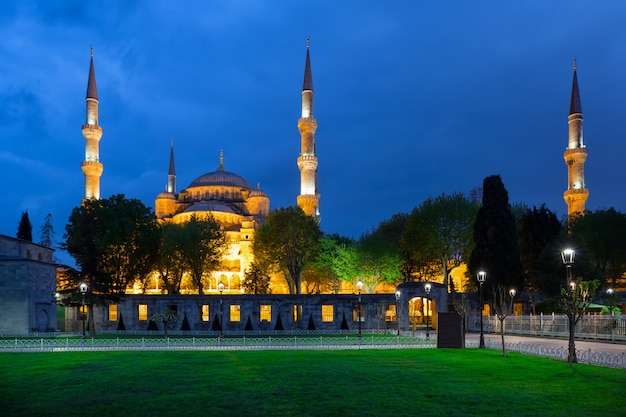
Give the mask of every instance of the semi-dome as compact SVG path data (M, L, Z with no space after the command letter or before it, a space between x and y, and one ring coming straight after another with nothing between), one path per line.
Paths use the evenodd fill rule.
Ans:
M249 190L253 189L251 185L242 177L236 174L226 171L221 165L216 171L204 174L197 178L187 188L207 186L228 186L237 187Z
M185 209L184 212L188 213L191 212L212 212L235 213L233 209L230 207L217 201L204 201L193 204Z

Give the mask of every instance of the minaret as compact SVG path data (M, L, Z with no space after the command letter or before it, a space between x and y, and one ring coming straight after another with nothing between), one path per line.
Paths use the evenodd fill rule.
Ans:
M301 174L301 191L297 198L297 204L307 215L319 217L319 201L320 195L317 189L317 172L318 160L315 154L315 134L317 127L317 122L314 117L313 104L313 86L310 62L310 39L307 37L307 48L302 95L302 113L301 117L298 121L298 128L301 134L301 153L297 160L297 164Z
M176 194L176 176L174 158L174 142L172 138L171 144L170 159L169 161L168 178L166 191L169 193Z
M85 176L85 192L84 199L100 199L100 180L103 170L103 166L99 159L99 144L102 134L102 129L98 124L98 106L99 102L98 98L93 60L93 48L91 48L91 54L89 74L86 98L86 123L82 127L82 133L86 141L85 159L82 164L82 171Z
M569 139L568 146L564 153L564 158L568 168L568 187L564 194L564 198L568 208L568 219L577 213L583 214L585 209L585 204L588 198L589 192L585 185L584 176L584 164L588 153L583 141L583 116L577 78L576 65L576 61L574 58L574 68L570 109L568 118L569 130Z

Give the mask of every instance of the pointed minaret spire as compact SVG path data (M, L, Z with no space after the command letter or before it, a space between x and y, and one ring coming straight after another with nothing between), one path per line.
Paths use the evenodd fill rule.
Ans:
M297 204L307 215L319 217L319 201L320 195L317 188L317 172L318 160L315 153L315 134L317 127L317 122L314 116L313 107L313 98L314 94L310 58L310 38L307 37L307 46L302 97L302 108L301 117L298 121L298 126L301 136L301 152L297 162L301 175L301 191L297 198Z
M582 114L582 108L578 84L576 68L577 66L576 62L576 58L574 58L573 67L573 74L572 91L570 103L570 110L569 114L571 115L577 113Z
M102 136L102 129L99 125L98 120L98 108L99 104L93 58L93 47L90 47L90 63L86 99L86 122L82 127L82 133L86 141L85 159L82 164L82 171L85 176L85 190L84 199L100 199L100 180L103 170L103 166L99 160L99 142Z
M220 149L219 166L217 170L218 171L226 171L225 167L224 166L224 154L222 149Z
M176 193L176 177L174 157L174 140L172 137L171 142L170 158L169 162L168 177L167 187L166 191L170 193Z
M585 209L585 204L588 198L589 192L586 186L584 178L584 164L586 160L588 152L584 144L583 137L583 115L577 76L577 65L576 58L574 58L573 69L573 76L569 115L568 114L569 135L567 148L564 153L564 157L568 171L568 187L564 194L564 198L568 208L568 219L577 214L583 214Z

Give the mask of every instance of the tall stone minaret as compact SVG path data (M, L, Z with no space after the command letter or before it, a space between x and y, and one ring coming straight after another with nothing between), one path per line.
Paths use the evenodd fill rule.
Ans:
M98 124L98 106L99 102L98 98L93 60L93 48L91 48L91 56L89 74L86 98L86 122L82 127L82 133L86 141L85 159L82 164L82 171L85 176L85 190L84 199L100 199L100 180L103 170L103 166L99 159L99 144L102 134L102 129Z
M300 195L297 196L297 204L307 215L319 217L319 201L320 195L317 188L317 172L318 160L315 153L315 134L317 127L317 122L314 116L313 95L314 97L310 60L310 39L307 37L307 48L302 95L302 112L301 117L298 121L298 128L301 134L301 153L297 160L297 164L301 175L301 188Z
M170 158L169 162L168 177L166 191L169 193L176 194L176 176L174 158L174 143L172 138L171 145Z
M573 79L570 108L568 119L569 129L569 137L568 146L564 153L564 158L568 168L568 187L564 194L564 198L568 208L568 219L577 213L583 214L585 209L585 204L588 198L589 192L585 185L584 176L584 164L588 153L583 141L583 116L577 78L576 65L576 60L574 60L574 66Z

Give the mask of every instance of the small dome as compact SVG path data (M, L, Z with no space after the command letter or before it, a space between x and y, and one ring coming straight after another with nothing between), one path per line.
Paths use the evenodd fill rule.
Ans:
M161 192L157 197L157 199L167 199L176 200L176 196L174 193L166 192Z

